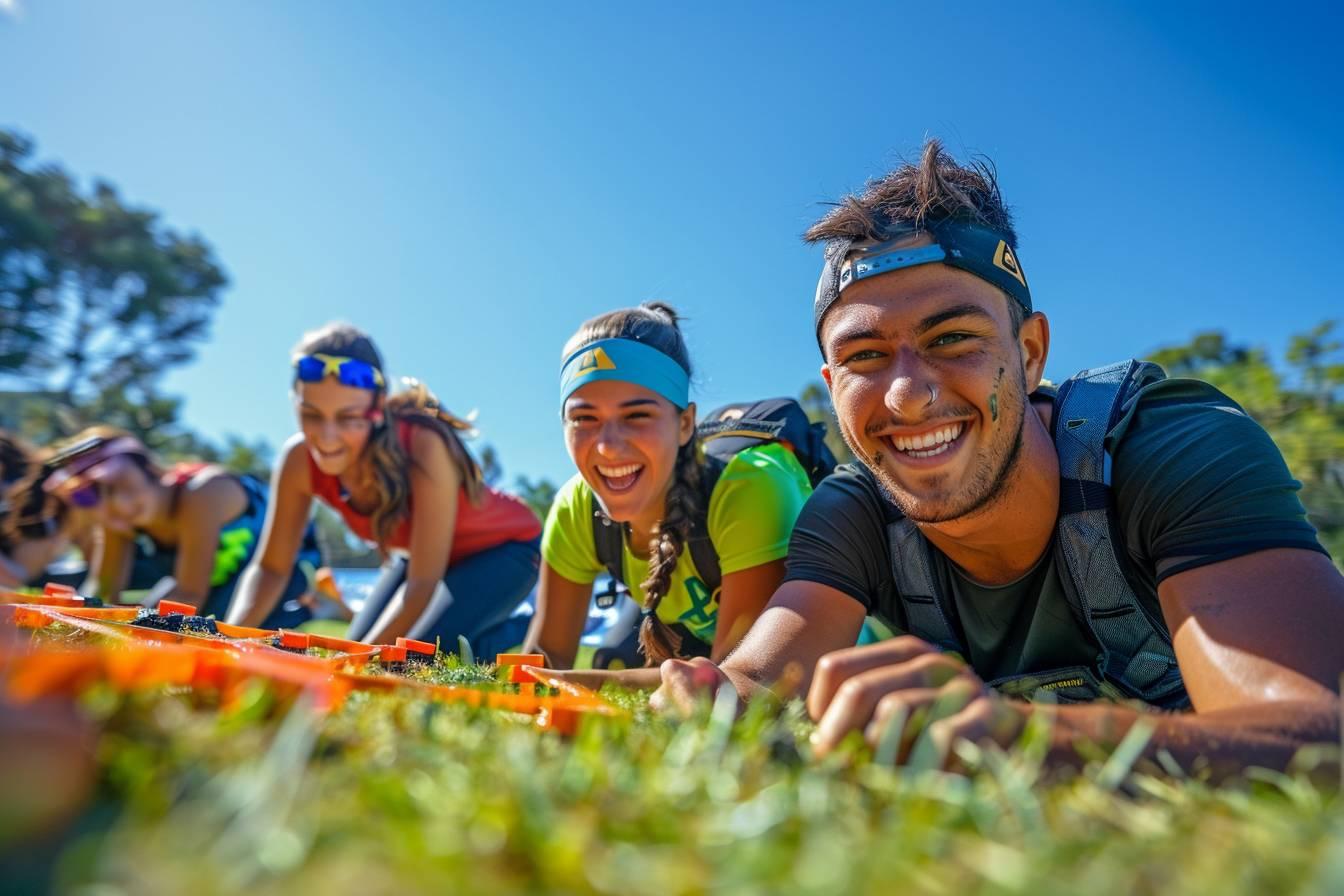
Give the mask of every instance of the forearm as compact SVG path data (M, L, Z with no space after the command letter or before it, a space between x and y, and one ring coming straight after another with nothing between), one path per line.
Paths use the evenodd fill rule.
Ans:
M26 568L5 554L0 553L0 587L11 588L20 588L25 586L28 580Z
M1202 761L1207 762L1216 777L1232 775L1252 766L1284 770L1298 750L1310 744L1337 743L1341 734L1339 700L1268 703L1201 713L1146 713L1127 706L1105 703L1059 706L1047 709L1053 716L1052 753L1062 760L1076 759L1079 745L1089 743L1111 749L1141 720L1152 726L1152 732L1143 755L1154 758L1161 750L1171 755L1183 769L1189 770Z
M244 571L233 594L225 619L228 624L253 627L260 626L275 607L288 582L288 576L269 571L255 562Z
M398 637L405 637L428 607L436 589L442 582L437 578L409 578L392 598L377 621L363 640L368 643L391 643Z
M768 693L785 700L806 694L817 661L821 654L817 649L803 646L801 639L787 636L780 637L758 625L719 666L733 683L741 698L746 701L759 694Z

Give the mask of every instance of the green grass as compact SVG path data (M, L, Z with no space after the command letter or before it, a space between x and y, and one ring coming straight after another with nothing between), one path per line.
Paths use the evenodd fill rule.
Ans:
M1115 894L1344 892L1344 806L1338 793L1300 775L1262 775L1222 788L1132 770L1121 752L1076 774L1045 773L1040 761L1045 732L1033 729L1015 750L969 757L980 767L968 777L880 767L855 747L818 763L808 758L807 725L796 705L780 713L760 704L735 721L729 704L682 723L649 715L641 697L612 693L632 717L592 722L571 740L537 730L521 717L397 696L358 694L334 715L318 717L301 706L280 707L261 689L227 714L193 704L185 694L89 695L86 705L102 724L97 795L58 854L58 890L88 893L381 893L395 892L684 894L867 893ZM448 662L431 671L436 680L485 680L491 672Z

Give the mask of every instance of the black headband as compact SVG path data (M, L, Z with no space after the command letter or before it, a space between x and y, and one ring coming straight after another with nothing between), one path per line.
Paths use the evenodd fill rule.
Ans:
M817 287L814 308L814 325L820 346L820 327L826 313L847 287L862 279L921 264L940 262L966 271L1004 291L1031 314L1032 302L1024 274L1007 235L983 225L956 219L943 219L918 228L909 222L896 222L884 229L882 241L840 238L826 243L824 265ZM927 246L894 248L895 244L921 232L928 233L936 242Z

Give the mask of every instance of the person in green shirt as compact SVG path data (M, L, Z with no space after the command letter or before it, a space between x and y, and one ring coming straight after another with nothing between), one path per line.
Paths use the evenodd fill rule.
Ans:
M811 491L808 475L790 449L777 441L756 445L732 455L706 496L706 462L696 434L696 407L689 399L690 360L674 309L663 303L651 302L599 316L583 324L564 349L560 400L567 448L578 472L557 494L545 524L537 608L524 649L544 651L552 668L567 669L573 665L596 578L605 570L595 545L594 513L622 530L622 578L642 608L640 650L651 664L676 656L704 656L721 661L738 642L784 577L784 561L793 524ZM697 520L702 521L719 560L722 586L712 592L686 544ZM657 668L571 674L571 678L592 684L611 679L634 685L658 683Z
M1202 757L1223 773L1254 765L1284 767L1304 744L1338 742L1340 673L1344 666L1344 579L1318 543L1282 457L1268 436L1234 401L1203 382L1167 379L1156 366L1133 361L1082 372L1054 389L1041 386L1051 336L1048 321L1034 307L1016 251L1017 237L989 165L960 166L930 140L917 164L905 165L840 203L806 235L827 245L813 313L826 381L841 431L859 461L820 483L794 529L785 581L743 643L721 667L702 659L666 662L655 705L685 709L704 692L729 684L742 696L783 681L806 697L818 751L825 754L853 731L906 756L920 734L950 763L958 740L1008 745L1037 712L1051 715L1054 757L1073 760L1077 741L1114 746L1141 717L1153 726L1146 752L1164 751L1188 768ZM850 647L867 611L901 634L879 645ZM1147 713L1138 701L1154 706L1179 712Z

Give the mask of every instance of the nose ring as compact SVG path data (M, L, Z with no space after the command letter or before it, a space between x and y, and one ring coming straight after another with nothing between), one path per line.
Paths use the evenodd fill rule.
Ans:
M932 406L936 401L938 397L938 391L936 386L931 383L927 383L930 395L930 397L926 406Z

